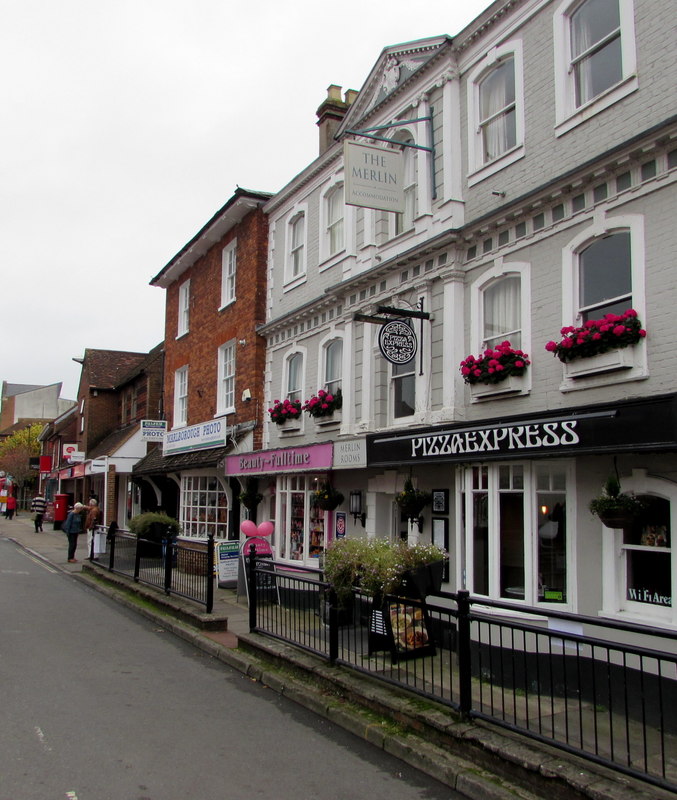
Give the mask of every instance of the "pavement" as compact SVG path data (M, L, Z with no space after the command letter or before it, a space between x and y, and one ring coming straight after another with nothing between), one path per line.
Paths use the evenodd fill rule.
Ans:
M489 724L464 721L448 707L427 700L345 667L328 664L325 660L270 637L249 633L248 603L232 589L216 588L213 614L205 614L196 603L171 596L113 574L86 559L84 535L76 553L77 563L68 563L66 536L46 522L42 533L37 533L27 511L10 521L0 516L0 539L9 539L37 558L83 582L150 619L225 664L287 697L442 782L463 796L477 800L586 800L675 800L677 793L667 791Z

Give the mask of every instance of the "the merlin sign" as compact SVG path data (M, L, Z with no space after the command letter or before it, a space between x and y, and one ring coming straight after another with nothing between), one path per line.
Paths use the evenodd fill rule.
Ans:
M392 149L361 144L347 139L344 143L345 204L397 212L405 211L403 183L403 153L398 149Z
M641 401L624 401L613 405L591 406L546 414L537 414L412 430L403 433L375 434L367 437L367 461L369 466L446 461L462 462L611 453L651 451L677 451L677 396L672 395Z
M410 325L405 320L394 320L384 323L379 332L378 340L380 351L389 362L397 365L409 363L416 355L418 345L416 336Z

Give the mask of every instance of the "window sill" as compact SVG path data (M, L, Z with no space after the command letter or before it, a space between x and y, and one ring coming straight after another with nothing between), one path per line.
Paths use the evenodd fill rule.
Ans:
M636 75L632 75L627 78L581 107L562 116L555 126L554 132L556 137L562 136L574 128L588 120L607 108L613 105L636 90L638 86L638 79Z
M215 419L224 417L230 414L235 413L235 407L230 407L224 410L217 410L213 418Z
M186 337L188 335L189 331L185 331L176 335L175 340L177 341L181 339Z
M236 302L236 298L231 298L233 299L229 300L218 307L220 308L216 309L220 312L232 305Z
M478 167L469 173L468 178L468 186L471 187L477 184L519 160L525 156L525 148L522 143L491 162Z
M307 278L307 273L304 273L292 279L285 281L283 288L283 292L290 291L305 283Z

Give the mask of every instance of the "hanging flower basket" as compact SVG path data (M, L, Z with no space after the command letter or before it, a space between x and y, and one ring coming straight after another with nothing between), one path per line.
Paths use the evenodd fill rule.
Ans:
M396 495L395 500L404 515L410 519L418 519L424 507L430 504L432 500L432 496L430 492L414 489L413 485L410 479L406 479L403 491Z
M600 495L591 501L589 507L590 511L598 517L606 527L617 529L631 526L646 508L644 502L632 494L620 492L620 483L616 477L612 475L607 480Z
M550 341L544 347L565 364L573 360L588 358L636 344L647 335L634 309L628 309L621 315L607 314L600 320L589 320L579 327L568 326L561 329L562 339L558 342Z
M528 355L521 350L512 348L510 341L505 341L493 349L486 349L482 355L477 357L470 355L460 363L460 370L464 380L468 385L483 384L491 385L500 383L512 376L517 377L524 375L530 363Z
M312 500L313 504L323 510L333 511L344 501L344 495L329 484L323 483L319 489L312 494Z
M257 491L257 481L251 478L247 480L246 489L239 494L238 498L241 504L251 511L255 510L263 499L263 495Z

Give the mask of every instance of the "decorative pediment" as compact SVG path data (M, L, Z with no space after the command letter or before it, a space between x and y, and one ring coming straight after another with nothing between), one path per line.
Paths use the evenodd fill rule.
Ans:
M351 127L397 90L428 62L450 40L445 36L440 36L385 48L360 91L341 128Z

